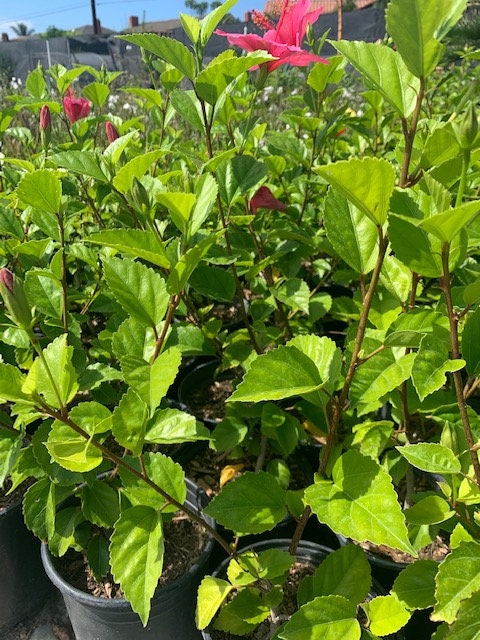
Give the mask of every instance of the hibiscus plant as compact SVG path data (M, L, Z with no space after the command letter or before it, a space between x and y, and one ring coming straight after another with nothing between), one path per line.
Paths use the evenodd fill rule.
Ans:
M477 260L479 238L478 169L480 142L475 104L475 52L450 67L444 60L446 36L467 8L467 0L438 0L433 12L430 0L390 0L386 10L387 37L383 42L331 41L336 55L322 57L321 10L310 10L310 0L285 1L277 25L257 12L254 18L265 34L228 34L220 25L236 0L227 0L202 19L180 15L188 44L148 32L119 36L141 50L149 80L142 87L123 78L121 90L115 88L119 73L89 67L36 69L27 78L25 94L13 94L2 112L0 292L4 303L1 319L0 397L4 405L0 423L1 477L15 488L30 479L23 506L26 524L57 555L81 548L92 561L99 551L98 527L107 532L96 574L111 573L145 625L162 566L164 525L178 508L204 527L231 558L226 576L204 578L199 590L197 625L245 634L270 615L274 638L331 637L355 640L387 636L404 627L415 610L427 608L441 625L434 638L474 639L480 631L476 615L480 555L478 513L480 479L478 397L480 311ZM414 562L401 573L388 595L372 595L370 569L363 551L353 545L339 551L299 588L298 611L288 621L277 615L283 581L310 518L353 540L387 546L408 553ZM257 467L226 484L203 511L232 533L228 542L185 504L185 472L175 458L179 444L201 440L226 456L240 446L257 447ZM237 379L222 422L212 432L168 397L187 360L196 356L215 358L218 370L233 370ZM288 516L296 525L288 553L239 554L243 536L267 533ZM299 487L290 484L289 453L309 445L316 453L315 476ZM416 558L442 529L453 549L443 564ZM241 324L232 328L211 313L217 303L238 306ZM414 491L415 469L439 475L436 490ZM207 62L206 44L217 35L233 46ZM349 570L340 585L326 576L327 571ZM81 495L80 507L59 509L71 495ZM267 465L269 447L279 464ZM451 570L465 582L450 581Z

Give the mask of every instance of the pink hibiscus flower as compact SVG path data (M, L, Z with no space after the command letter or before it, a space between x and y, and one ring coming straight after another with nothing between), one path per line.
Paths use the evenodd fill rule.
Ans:
M90 114L91 106L89 101L84 98L75 98L75 95L71 88L69 87L63 101L64 110L69 120L72 124L78 120L86 117Z
M250 52L265 50L277 59L266 63L269 72L284 64L290 64L294 66L305 66L312 62L328 63L325 59L302 49L300 45L305 35L307 26L316 22L323 8L308 12L311 0L299 0L293 5L289 6L289 0L284 0L282 11L277 26L266 31L262 37L256 34L237 34L229 33L216 29L215 34L227 37L229 43Z

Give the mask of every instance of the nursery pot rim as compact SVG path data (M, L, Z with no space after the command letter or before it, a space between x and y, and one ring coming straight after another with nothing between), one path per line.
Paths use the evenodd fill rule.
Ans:
M54 558L48 547L48 543L41 541L41 558L45 571L53 584L64 594L72 596L75 600L92 608L103 609L107 608L119 610L131 610L131 603L126 598L105 598L88 593L75 587L68 582L55 567ZM206 563L216 541L210 535L200 554L192 565L180 576L168 583L156 588L155 595L159 593L167 594L182 590L185 584L189 582L196 571L196 567ZM193 491L202 492L201 488L192 481L186 478L188 488ZM194 497L187 494L185 504L202 510L194 501ZM216 522L209 516L202 513L202 517L211 527L216 528Z

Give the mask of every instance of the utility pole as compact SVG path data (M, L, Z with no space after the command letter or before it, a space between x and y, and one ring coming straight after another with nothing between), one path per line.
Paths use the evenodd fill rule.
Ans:
M93 33L98 36L99 31L97 18L96 13L96 11L95 0L91 0L92 23L93 27Z

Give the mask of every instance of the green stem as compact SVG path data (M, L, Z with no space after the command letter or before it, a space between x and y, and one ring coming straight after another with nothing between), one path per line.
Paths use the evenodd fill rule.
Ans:
M383 235L382 227L378 226L379 240L379 250L375 267L373 271L369 287L364 299L354 344L351 360L340 395L333 404L333 410L332 419L330 423L326 443L323 449L318 473L323 476L326 471L332 450L336 442L338 429L354 377L357 368L361 361L360 354L368 320L370 310L378 283L384 259L388 246L388 238ZM300 541L304 529L311 514L311 508L307 505L298 523L290 544L290 553L294 554Z
M470 164L471 153L469 149L465 149L463 153L462 164L462 171L461 175L458 189L455 203L455 207L460 206L463 200L464 195L466 187L467 179L467 174Z

